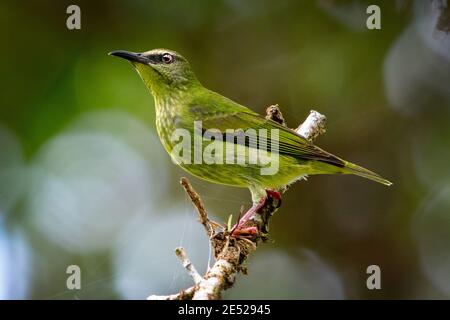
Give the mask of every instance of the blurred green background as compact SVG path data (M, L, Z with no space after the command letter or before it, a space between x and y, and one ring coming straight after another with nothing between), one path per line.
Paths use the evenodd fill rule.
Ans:
M225 298L313 299L450 298L450 41L449 28L435 28L450 13L440 5L446 1L235 1L113 1L1 1L0 6L0 75L0 299L142 299L151 294L171 294L192 283L172 252L176 246L184 246L199 270L206 270L209 244L177 180L186 174L173 165L157 138L154 121L153 99L129 64L106 55L114 49L141 51L162 47L176 50L189 59L202 84L261 113L271 104L278 103L291 127L299 125L313 108L328 116L327 133L315 142L323 148L377 172L395 183L391 188L352 176L316 176L294 185L284 196L284 203L270 224L273 243L263 244L248 262L249 276L240 276L235 287L226 293ZM211 214L220 222L250 203L249 191L215 185L189 177L204 199ZM66 29L66 7L72 3L81 7L81 30ZM366 29L367 5L375 3L380 6L382 30ZM381 290L367 290L367 266L375 264L381 266ZM67 267L74 264L81 267L81 290L66 289Z

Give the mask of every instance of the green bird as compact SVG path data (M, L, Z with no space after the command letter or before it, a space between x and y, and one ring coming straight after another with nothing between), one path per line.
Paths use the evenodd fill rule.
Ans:
M186 59L175 51L164 49L156 49L141 53L118 50L109 54L128 60L135 68L154 98L156 113L156 126L159 137L165 149L180 166L192 175L214 183L248 188L252 195L253 205L240 220L237 230L263 206L268 196L280 197L276 190L308 176L319 174L353 174L390 186L392 183L373 172L344 160L319 148L294 131L262 116L244 106L206 88L200 83ZM178 154L174 152L181 139L174 139L174 132L180 129L190 134L192 139L184 138L191 148L200 147L207 149L214 141L214 149L218 154L222 152L229 156L230 150L234 152L234 157L245 154L244 163L209 161L196 161L194 152L188 149ZM239 135L250 129L271 133L262 137L248 136L244 139L238 139ZM277 170L271 174L262 174L261 169L268 167L267 158L274 159ZM250 161L250 154L254 154L262 150L261 155L267 161ZM212 132L213 139L204 135L205 132ZM227 135L227 139L218 139L230 132L235 133ZM195 125L201 122L201 131Z

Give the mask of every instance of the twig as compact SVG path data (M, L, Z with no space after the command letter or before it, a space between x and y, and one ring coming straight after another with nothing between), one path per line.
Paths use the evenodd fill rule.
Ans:
M191 201L197 210L200 222L204 227L206 231L209 238L214 234L214 229L211 224L211 222L209 219L205 208L203 202L198 194L192 187L189 182L187 178L183 177L182 177L180 181L181 184L185 190Z
M268 238L269 222L274 213L279 207L281 202L279 198L269 196L264 205L253 218L246 222L244 226L253 226L257 228L256 236L248 238L233 236L231 231L208 218L208 214L200 197L190 184L187 178L183 177L180 182L197 211L200 222L204 227L213 248L216 261L203 277L197 272L183 248L179 247L174 251L193 280L195 285L172 295L166 295L162 296L152 295L146 299L151 300L211 300L220 299L222 292L233 285L238 272L246 273L245 263L249 255L256 249L259 242ZM311 111L310 116L295 130L310 141L325 132L325 116L315 111ZM277 104L266 109L266 118L277 122L282 125L287 126Z
M269 106L266 110L266 119L269 119L274 121L282 125L282 126L286 126L286 123L282 114L277 104Z
M192 286L187 289L183 290L182 290L178 293L170 295L152 295L147 298L147 300L191 300L194 294L195 290L195 286Z
M435 27L436 31L444 33L447 37L450 32L450 4L448 0L432 0L432 9L433 13L437 18Z
M311 110L309 115L307 118L295 131L304 137L311 142L316 139L320 135L326 132L325 126L326 122L326 117L315 110Z
M191 262L187 255L185 251L182 247L179 247L175 249L175 253L182 263L183 267L187 270L188 274L193 278L195 284L199 284L203 279L202 277L197 271Z

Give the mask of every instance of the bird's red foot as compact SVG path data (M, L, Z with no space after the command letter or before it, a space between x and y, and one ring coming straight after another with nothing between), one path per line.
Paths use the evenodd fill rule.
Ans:
M253 227L247 227L243 225L248 221L265 206L267 201L271 201L275 204L278 209L281 203L281 195L278 191L272 190L266 190L267 196L261 198L258 203L254 203L252 207L241 217L236 225L232 228L231 233L233 236L242 237L251 237L257 235L258 231L256 227L252 226Z
M245 227L244 224L252 218L256 212L258 212L265 204L267 197L262 197L258 203L254 203L250 209L240 218L236 225L232 228L231 233L234 236L240 236L243 234L249 234L249 230L251 235L253 233L255 236L257 232L257 227Z
M255 226L249 227L241 227L237 226L232 233L232 236L237 237L244 238L249 237L247 238L252 238L258 234L257 226L256 228Z

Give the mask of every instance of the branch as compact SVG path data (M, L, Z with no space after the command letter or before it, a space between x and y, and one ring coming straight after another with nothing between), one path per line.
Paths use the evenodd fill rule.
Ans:
M187 270L188 274L192 277L195 284L199 284L203 279L202 277L197 271L189 259L185 251L182 247L179 247L175 249L175 253L182 263L183 267Z
M189 182L187 178L182 177L180 181L181 185L182 185L194 206L197 210L200 222L204 227L209 239L213 235L214 231L213 224L209 219L205 208L203 202L198 194L192 187Z
M312 142L320 135L326 132L325 126L326 122L326 117L315 110L311 110L309 115L307 118L295 131L304 137L311 142Z
M182 290L178 293L170 295L151 295L146 299L149 300L192 300L192 298L194 294L195 287L194 286L187 289Z
M432 7L433 13L437 16L436 23L435 27L436 31L446 33L447 37L450 32L450 3L446 0L432 0Z
M175 294L162 296L154 295L149 296L147 300L213 300L220 299L223 291L233 286L237 272L247 273L245 263L251 252L255 251L260 241L266 241L268 237L270 219L281 204L281 199L268 193L268 197L263 207L259 209L253 218L246 222L245 226L256 227L256 234L246 237L239 237L233 236L227 227L209 219L207 212L200 197L190 184L187 178L183 177L180 182L189 198L196 209L200 222L204 227L213 249L216 261L203 277L197 272L183 248L179 247L175 251L183 266L194 280L194 286L190 287ZM325 133L325 116L315 111L311 111L309 116L295 131L303 136L311 142L319 135ZM273 105L266 109L266 118L286 126L284 119L277 105ZM287 189L283 188L282 193Z

